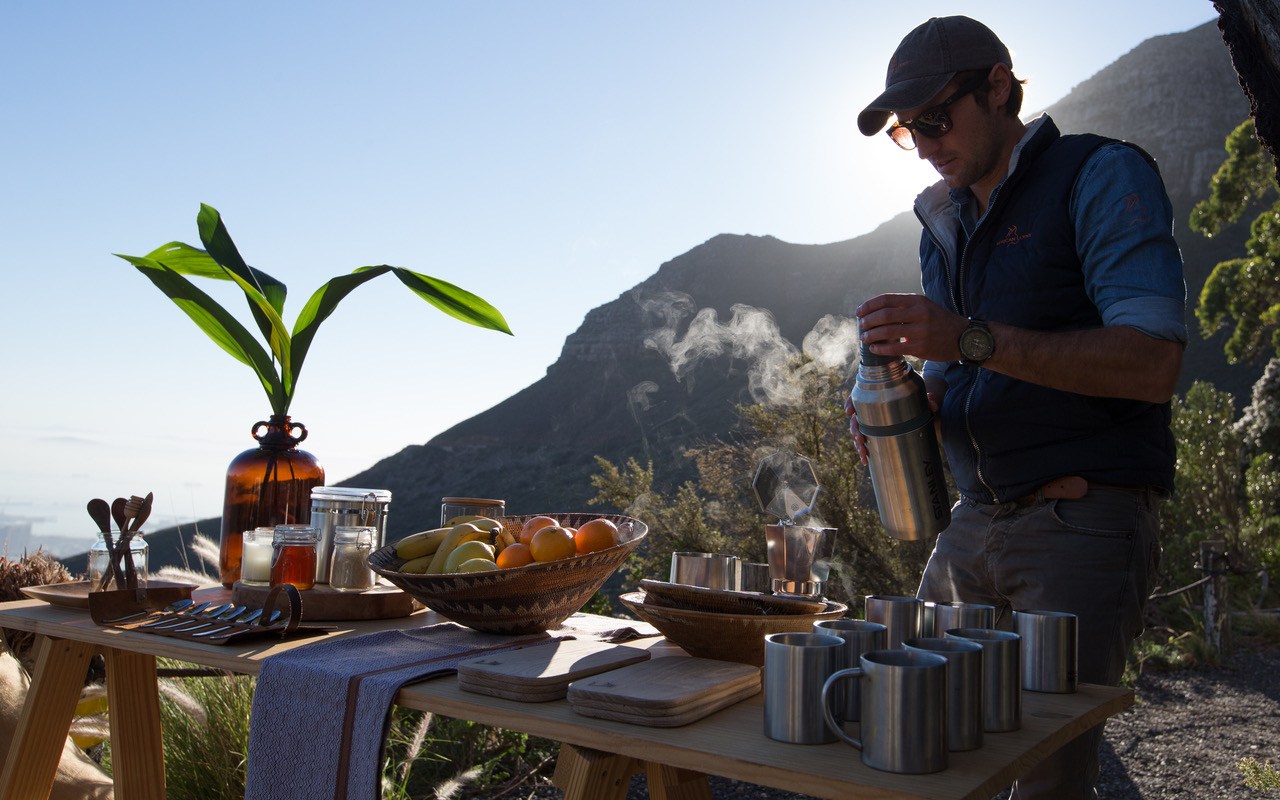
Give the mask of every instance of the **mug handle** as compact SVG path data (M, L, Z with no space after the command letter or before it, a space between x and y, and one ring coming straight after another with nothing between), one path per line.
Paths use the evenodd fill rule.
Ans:
M854 667L840 670L829 676L824 683L822 690L822 702L824 717L828 728L844 741L861 751L863 747L862 741L852 737L845 733L841 724L837 722L832 711L829 693L836 682L844 678L859 678L864 677L865 673L861 667Z

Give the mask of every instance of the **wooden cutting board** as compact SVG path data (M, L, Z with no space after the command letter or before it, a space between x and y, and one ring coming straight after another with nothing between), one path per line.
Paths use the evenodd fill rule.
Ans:
M324 584L317 584L311 589L301 591L302 605L302 620L307 621L335 621L377 619L406 617L422 606L413 597L393 585L379 584L366 592L343 592L335 590ZM250 585L236 582L231 591L231 603L261 608L271 587Z
M560 640L516 650L492 654L461 662L458 667L459 686L465 690L527 702L541 702L564 697L571 682L650 659L650 653L646 649L589 640Z
M757 693L761 684L760 669L752 665L698 658L671 657L656 659L573 682L567 696L573 710L582 715L656 727L673 727L694 721Z
M740 663L698 658L671 657L657 659L616 670L607 674L579 680L570 684L568 696L571 702L582 702L602 707L613 707L632 713L662 712L681 709L747 687L760 688L760 668Z

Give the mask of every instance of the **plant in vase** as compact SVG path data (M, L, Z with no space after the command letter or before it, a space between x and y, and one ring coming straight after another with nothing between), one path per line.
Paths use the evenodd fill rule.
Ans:
M269 420L256 422L250 432L260 445L237 456L228 467L220 541L220 572L223 585L229 587L239 578L242 532L262 526L303 522L309 518L311 488L324 484L324 470L314 456L296 448L306 437L306 427L290 419L289 410L303 362L320 324L332 314L339 302L359 285L390 272L417 295L450 316L480 327L512 333L501 313L483 299L452 284L411 270L385 265L361 267L329 280L309 297L290 331L282 317L287 291L283 283L244 262L216 209L202 203L196 220L204 250L176 241L161 246L144 256L117 255L137 268L198 325L217 345L254 371L268 395L272 413ZM234 282L242 289L266 348L249 330L184 275Z

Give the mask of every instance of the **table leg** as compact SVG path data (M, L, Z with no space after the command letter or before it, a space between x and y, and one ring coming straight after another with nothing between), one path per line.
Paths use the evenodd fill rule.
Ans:
M32 680L0 778L0 796L9 800L47 800L52 788L75 709L85 680L88 664L98 648L91 644L41 636L36 645L37 655Z
M156 660L154 656L107 648L104 653L106 665L113 776L117 798L121 800L165 800L165 776L159 698L156 674Z
M711 790L705 774L652 762L645 762L649 800L711 800Z
M563 791L565 800L624 800L630 783L630 778L636 770L636 765L631 758L572 745L566 743L561 745L552 782Z

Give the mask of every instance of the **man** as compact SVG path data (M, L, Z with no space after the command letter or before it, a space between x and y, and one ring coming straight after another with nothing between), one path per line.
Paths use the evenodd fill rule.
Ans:
M1062 136L1047 115L1025 124L1018 117L1023 93L1007 48L987 27L967 17L932 18L908 34L890 60L885 91L859 115L859 128L870 137L896 117L888 132L894 143L930 161L943 180L921 193L914 207L923 227L920 249L923 295L880 295L856 308L863 342L876 354L922 357L926 387L940 420L944 449L961 497L926 567L918 594L927 600L987 603L996 606L999 627L1011 627L1011 610L1057 610L1078 615L1080 681L1115 685L1121 677L1129 645L1142 628L1142 611L1159 559L1157 504L1173 487L1174 453L1169 406L1185 348L1185 290L1167 195L1152 161L1136 147L1091 135ZM1014 797L1093 797L1101 725L1047 760L1014 786ZM849 425L865 461L866 451L854 417Z

